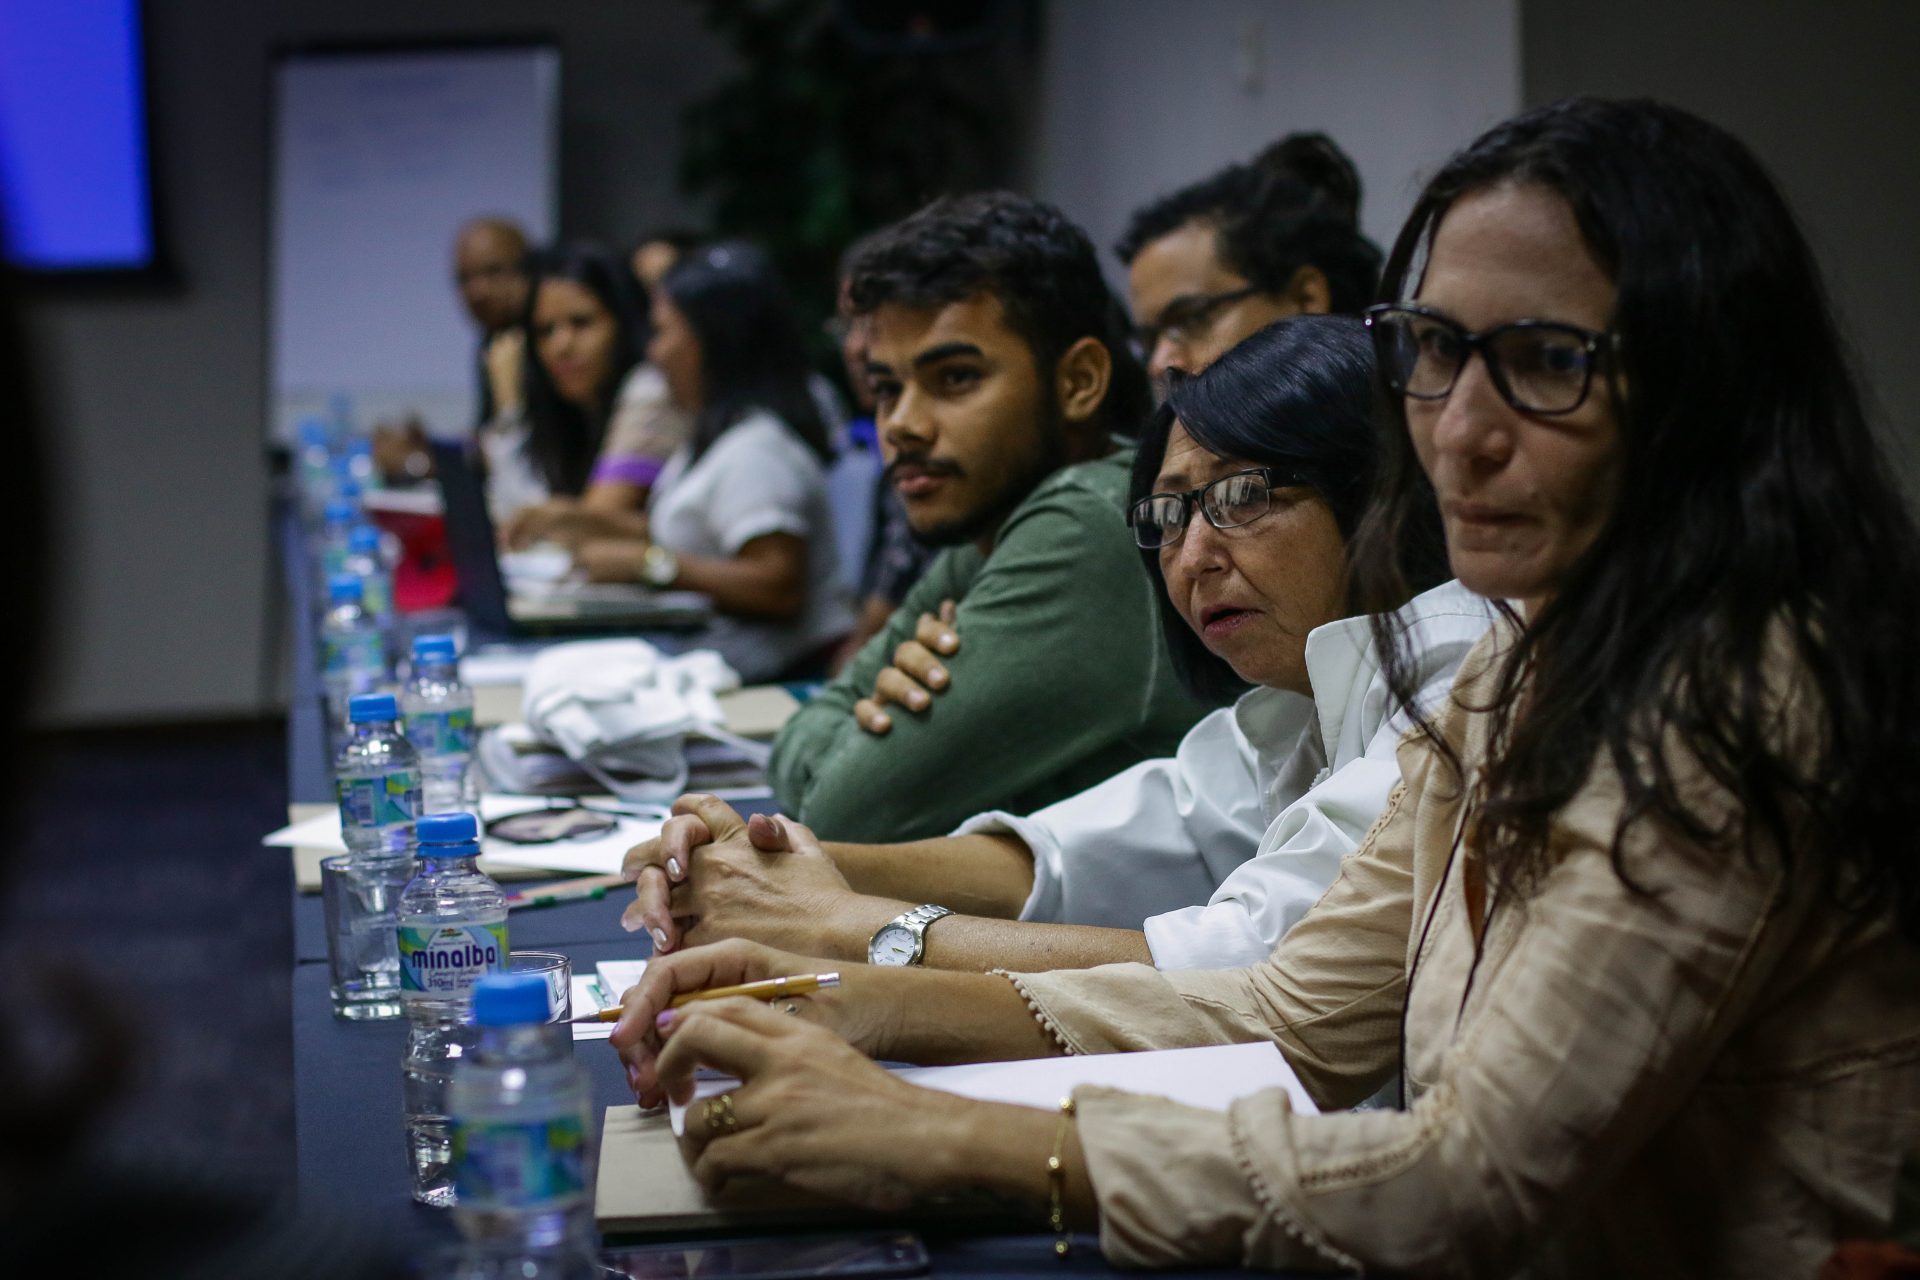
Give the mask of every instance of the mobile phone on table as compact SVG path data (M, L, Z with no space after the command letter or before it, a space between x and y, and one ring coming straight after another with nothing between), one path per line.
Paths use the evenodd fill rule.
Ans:
M707 1242L613 1247L602 1255L601 1262L606 1271L633 1280L802 1280L812 1277L857 1277L867 1280L924 1275L931 1266L922 1240L910 1233L886 1232L847 1236L789 1236Z

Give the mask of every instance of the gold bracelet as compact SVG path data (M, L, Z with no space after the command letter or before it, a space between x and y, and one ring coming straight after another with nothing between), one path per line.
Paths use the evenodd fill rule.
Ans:
M1075 1103L1071 1097L1061 1099L1059 1105L1060 1115L1053 1151L1047 1162L1050 1207L1049 1214L1049 1226L1056 1236L1054 1251L1057 1257L1065 1258L1071 1251L1071 1239L1066 1224L1064 1206L1065 1170L1063 1156L1069 1126L1076 1112Z

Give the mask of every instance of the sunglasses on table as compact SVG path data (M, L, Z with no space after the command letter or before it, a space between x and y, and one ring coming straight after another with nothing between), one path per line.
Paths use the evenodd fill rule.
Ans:
M1617 349L1617 334L1551 321L1524 319L1474 333L1441 312L1414 304L1379 304L1366 309L1365 316L1382 376L1395 393L1419 400L1441 400L1451 393L1469 357L1478 351L1496 390L1509 405L1520 412L1549 416L1574 412L1587 400L1596 368L1607 354Z
M1185 491L1150 494L1134 503L1127 514L1138 547L1154 551L1179 541L1196 506L1211 526L1221 530L1249 525L1267 514L1272 506L1273 489L1293 487L1303 483L1296 477L1274 468L1258 468L1238 472Z

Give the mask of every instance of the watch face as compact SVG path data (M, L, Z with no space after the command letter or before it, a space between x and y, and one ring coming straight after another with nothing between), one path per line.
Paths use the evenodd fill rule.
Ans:
M869 962L877 965L904 966L912 964L916 953L915 937L911 930L898 924L888 924L874 938L870 946Z

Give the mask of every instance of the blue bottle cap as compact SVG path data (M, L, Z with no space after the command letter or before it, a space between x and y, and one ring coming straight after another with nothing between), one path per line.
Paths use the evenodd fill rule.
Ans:
M421 635L414 639L412 649L413 659L417 662L453 661L456 656L453 638L449 635Z
M371 553L378 550L380 538L379 531L368 525L357 525L349 533L349 550L355 553Z
M355 724L382 721L392 721L398 718L396 700L392 694L364 694L352 697L349 704L349 722Z
M479 1027L501 1027L545 1023L552 1017L552 1011L547 979L539 974L531 973L517 974L501 973L483 976L474 984L472 1009L474 1022Z
M342 496L329 501L324 510L325 521L329 524L348 524L355 519L357 512L353 502Z
M474 814L467 812L450 812L423 816L416 823L416 838L421 845L451 845L476 843L479 838L478 824Z
M352 574L342 573L330 576L328 583L329 601L335 605L361 602L364 597L364 585L359 577Z

